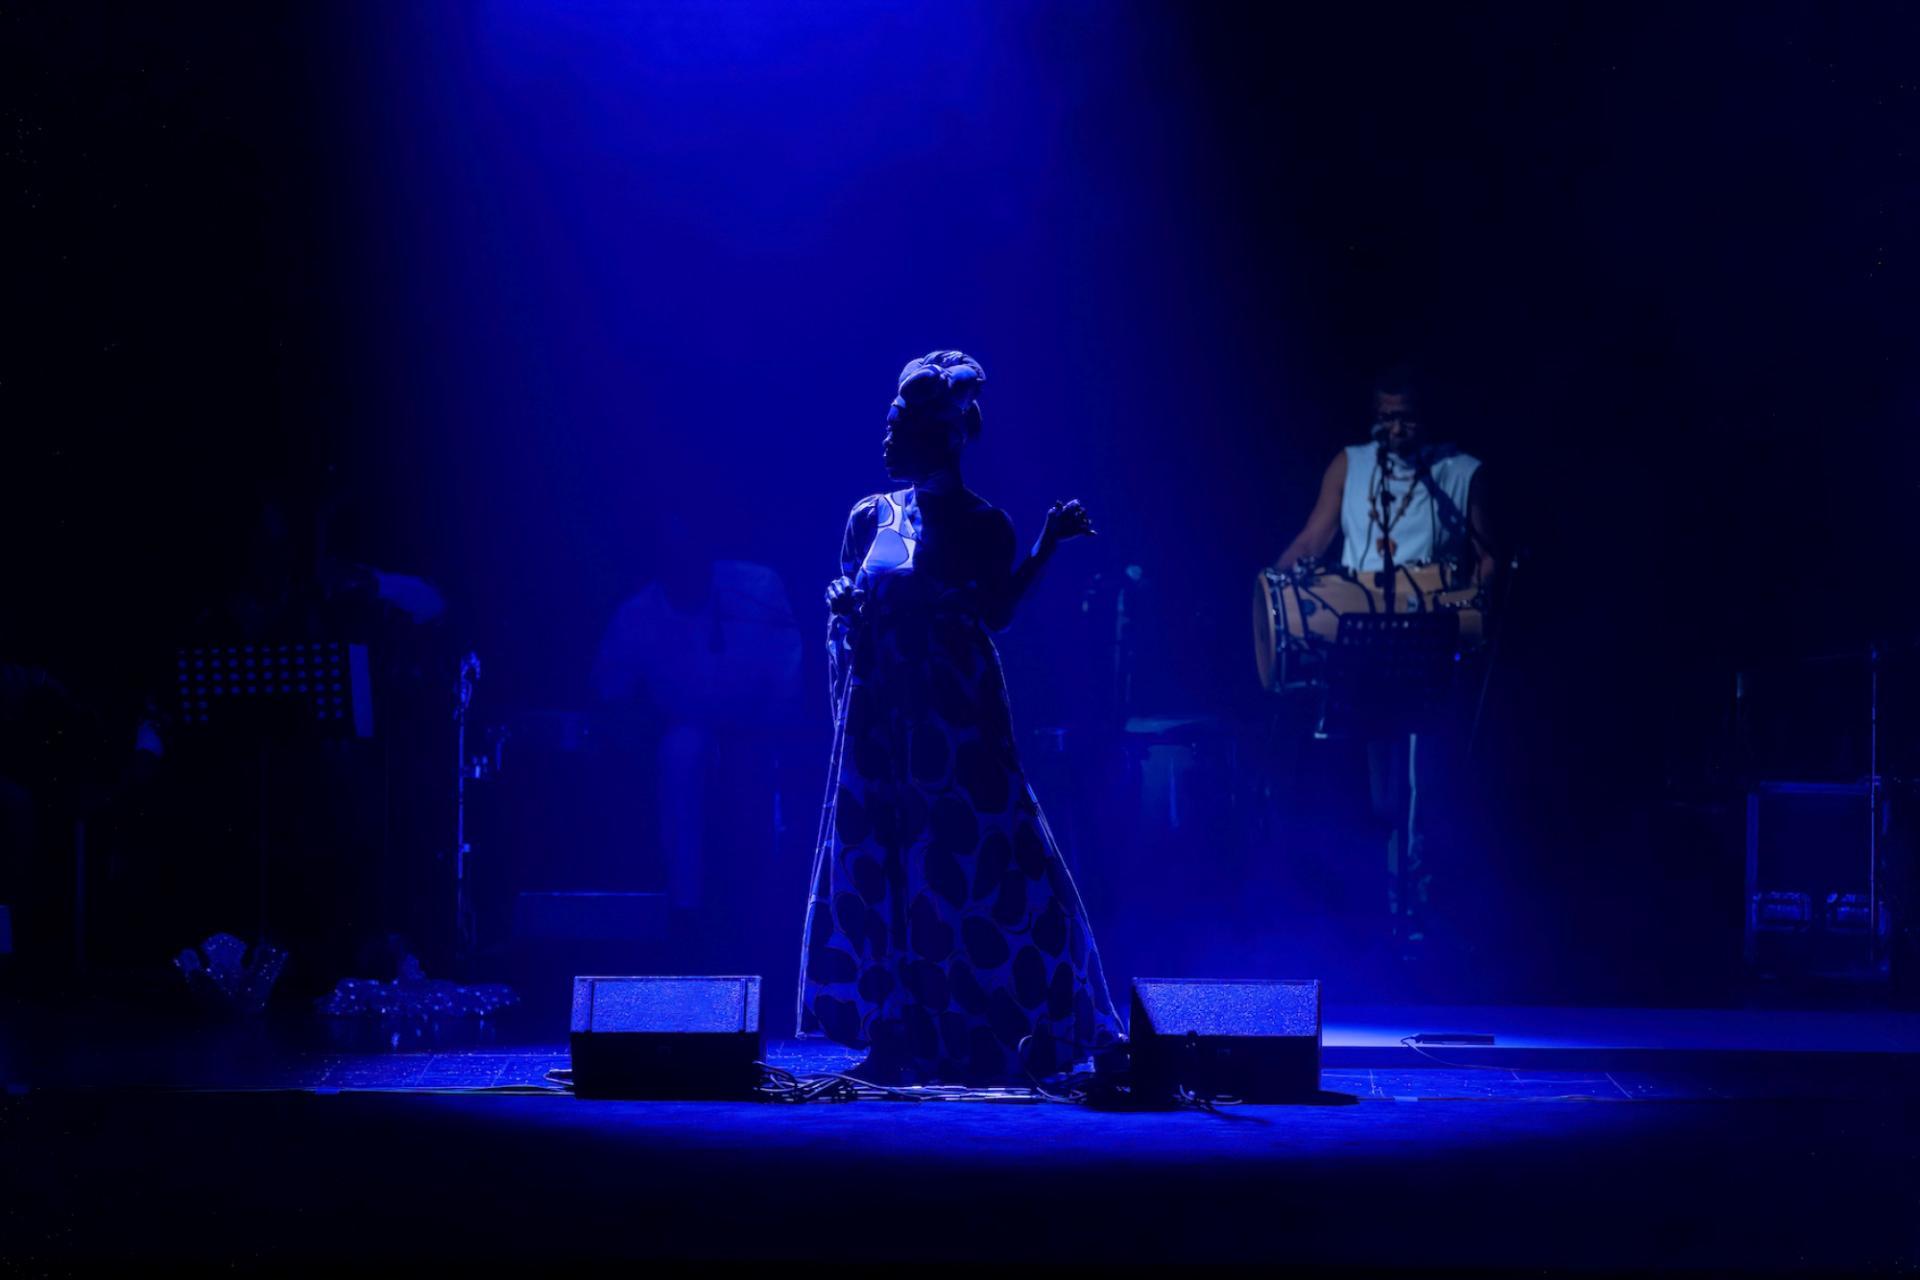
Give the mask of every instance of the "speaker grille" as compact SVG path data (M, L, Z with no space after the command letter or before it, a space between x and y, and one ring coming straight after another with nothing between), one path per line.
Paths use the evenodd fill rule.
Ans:
M647 977L609 978L577 977L571 1029L577 1032L757 1033L759 1029L759 979L755 977Z
M1314 980L1272 980L1268 981L1135 979L1135 993L1151 1026L1132 1028L1134 1037L1150 1032L1161 1036L1294 1037L1319 1037L1319 983Z

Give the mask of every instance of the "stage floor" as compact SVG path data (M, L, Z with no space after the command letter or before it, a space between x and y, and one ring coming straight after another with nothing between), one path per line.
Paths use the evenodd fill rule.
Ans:
M1378 1006L1330 1010L1324 1032L1325 1060L1332 1064L1375 1060L1404 1061L1414 1051L1402 1041L1421 1033L1481 1033L1495 1035L1496 1045L1478 1051L1499 1055L1788 1053L1795 1054L1920 1054L1920 1013L1880 1009L1837 1011L1770 1009L1669 1009L1530 1006Z
M103 1009L7 1019L0 1259L42 1264L159 1258L279 1268L302 1261L483 1262L548 1266L587 1259L715 1258L1123 1265L1219 1262L1373 1269L1905 1268L1920 1265L1920 1065L1910 1017L1601 1010L1335 1010L1328 1032L1327 1105L1119 1115L1048 1102L664 1103L583 1101L547 1087L547 1071L567 1063L564 1045L510 1026L452 1028L437 1037L299 1022L192 1031ZM1336 1053L1409 1054L1398 1039L1419 1032L1490 1031L1494 1048L1433 1050L1449 1063L1342 1065ZM854 1057L829 1045L772 1043L770 1059L796 1072L839 1069ZM1517 1051L1630 1056L1541 1067L1496 1060L1506 1043Z
M1529 1006L1359 1006L1327 1010L1322 1054L1326 1088L1363 1092L1356 1083L1413 1071L1419 1081L1489 1081L1507 1078L1589 1084L1594 1097L1723 1096L1726 1086L1764 1070L1775 1090L1831 1089L1893 1078L1920 1066L1920 1013L1883 1010L1844 1011L1602 1008ZM564 1024L512 1008L495 1020L393 1026L291 1013L234 1025L196 1025L172 1016L105 1006L67 1007L56 1012L15 1007L10 1015L0 1008L0 1081L17 1088L398 1088L542 1085L549 1070L568 1065ZM798 1074L845 1070L862 1055L819 1040L769 1040L768 1061ZM1491 1045L1413 1044L1413 1036L1453 1033L1489 1035Z

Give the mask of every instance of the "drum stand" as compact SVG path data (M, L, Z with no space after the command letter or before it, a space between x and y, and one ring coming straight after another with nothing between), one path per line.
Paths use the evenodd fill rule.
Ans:
M1473 755L1480 727L1483 720L1493 673L1499 653L1500 641L1512 604L1514 583L1521 569L1522 557L1517 552L1509 560L1499 582L1499 603L1489 610L1489 624L1480 680L1465 746L1465 757L1470 760Z

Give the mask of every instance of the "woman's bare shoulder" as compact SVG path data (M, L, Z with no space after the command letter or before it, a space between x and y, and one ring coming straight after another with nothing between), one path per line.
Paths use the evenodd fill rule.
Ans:
M1006 519L1005 513L988 500L979 494L969 489L962 490L969 511L982 515Z
M974 519L985 528L990 537L1011 543L1016 536L1013 520L1003 509L996 507L982 499L978 508L974 514Z

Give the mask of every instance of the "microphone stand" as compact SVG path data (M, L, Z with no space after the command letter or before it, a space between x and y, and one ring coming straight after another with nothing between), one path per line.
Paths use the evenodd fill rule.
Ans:
M462 661L457 682L455 711L457 764L455 804L454 874L455 886L455 926L458 951L463 959L471 956L477 948L477 934L474 908L468 880L467 858L472 849L466 838L466 789L469 778L477 775L477 762L468 761L465 747L469 707L482 669L477 653L469 653Z
M1382 568L1375 582L1383 592L1385 612L1390 616L1395 613L1395 579L1396 575L1389 513L1392 507L1392 496L1388 483L1391 473L1391 461L1388 443L1384 439L1378 444L1376 465L1379 477L1377 508L1381 533L1378 546L1382 557Z

